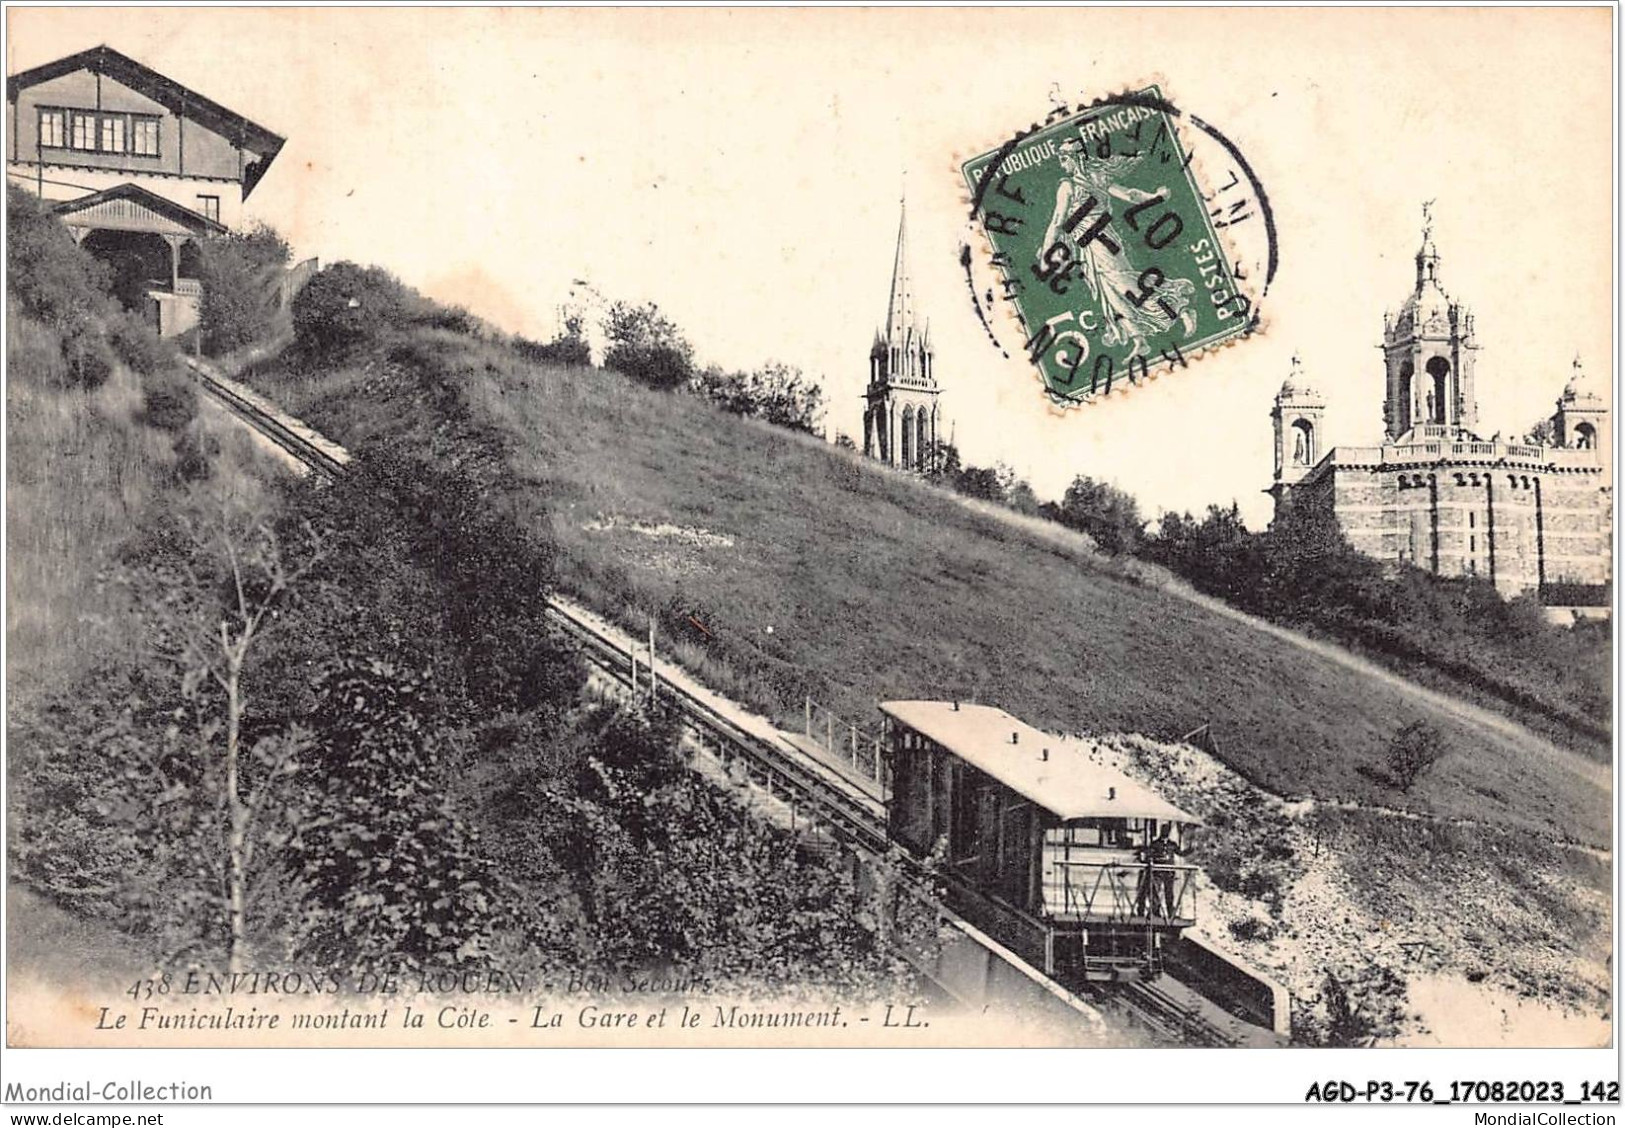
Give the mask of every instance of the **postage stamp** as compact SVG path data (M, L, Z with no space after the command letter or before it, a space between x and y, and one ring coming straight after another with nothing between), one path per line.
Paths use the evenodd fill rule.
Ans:
M997 341L992 311L1002 305L1014 312L1026 351L1051 397L1061 403L1084 402L1162 371L1188 365L1199 353L1253 333L1260 327L1258 298L1274 270L1275 248L1267 198L1234 146L1201 120L1183 115L1153 86L1069 112L1063 106L1049 121L963 163L975 223L985 239L983 267L991 267L990 281L978 286L969 252L965 264L979 312ZM1226 183L1206 185L1199 181L1200 165L1177 125L1180 118L1195 125L1206 143L1233 160ZM1224 229L1257 219L1267 245L1253 271Z

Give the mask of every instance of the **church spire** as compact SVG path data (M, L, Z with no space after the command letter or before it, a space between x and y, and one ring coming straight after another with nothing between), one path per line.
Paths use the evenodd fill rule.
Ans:
M917 321L907 257L906 198L901 205L891 288L883 336L878 333L869 355L870 377L865 399L865 452L871 456L906 470L929 471L935 464L940 441L940 414L929 325Z
M907 263L906 197L901 205L892 284L885 331L887 343L891 348L905 350L912 344L910 338L914 328L913 298Z

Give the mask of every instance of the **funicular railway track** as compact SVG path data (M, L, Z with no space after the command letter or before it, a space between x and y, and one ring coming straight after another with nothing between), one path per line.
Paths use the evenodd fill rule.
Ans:
M661 683L661 696L677 708L682 719L728 761L744 764L750 780L788 802L814 825L845 845L873 856L885 855L891 846L884 805L833 772L816 766L789 744L780 748L760 734L747 731L680 683L668 680ZM213 371L207 364L185 359L202 389L244 423L319 476L330 481L347 471L351 455L307 426L280 413L270 401ZM1059 986L1124 1014L1132 1022L1180 1045L1232 1045L1235 1039L1177 996L1195 994L1177 980L1165 985L1132 981L1113 985L1061 982ZM598 671L634 691L631 652L567 602L550 597L549 618L578 645L583 656ZM944 918L955 917L945 906L938 906Z

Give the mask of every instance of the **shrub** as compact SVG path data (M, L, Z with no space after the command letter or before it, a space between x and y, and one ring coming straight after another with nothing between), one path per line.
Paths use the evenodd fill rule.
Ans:
M481 851L476 836L448 800L437 766L437 747L426 689L415 675L380 660L344 658L330 666L317 681L318 703L312 718L318 740L310 811L290 844L291 865L305 891L300 954L326 965L363 967L382 961L408 966L477 964L490 958L492 936L513 917L511 887Z
M295 333L300 345L318 352L340 351L381 338L399 322L407 294L404 287L389 272L373 267L363 267L351 262L339 262L317 273L295 298L291 309Z
M173 446L176 459L173 470L176 480L185 483L194 483L208 480L213 474L214 468L213 461L220 451L219 441L211 435L203 435L194 427L189 427L176 435Z
M102 387L111 375L116 359L103 334L94 325L81 325L64 338L62 344L63 357L69 386L89 391Z
M411 322L417 325L456 333L472 335L478 332L481 324L477 318L461 307L450 307L424 300L422 310L410 317Z
M1445 754L1442 735L1432 724L1419 720L1407 724L1397 732L1389 744L1387 752L1387 766L1395 785L1405 791L1409 791L1416 781Z
M144 379L142 418L145 423L157 429L172 432L182 432L198 415L198 397L196 385L183 375L172 370L164 370Z
M8 292L20 302L25 310L63 332L112 312L115 307L109 292L110 269L77 244L57 217L33 194L8 184L7 250Z
M262 225L244 231L211 238L202 245L200 277L203 289L200 311L200 328L206 350L212 355L222 355L272 336L280 308L280 285L291 251L286 241L272 228Z
M1294 1009L1294 1039L1295 1043L1328 1047L1368 1047L1380 1039L1393 1036L1404 1016L1405 981L1388 968L1372 963L1363 968L1347 972L1341 977L1330 968L1326 970L1318 998L1311 996Z
M1277 933L1276 926L1257 917L1248 917L1229 922L1228 929L1234 939L1241 941L1266 941L1274 938Z
M173 343L160 338L154 329L140 317L126 311L110 318L108 322L108 340L114 352L132 370L144 376L159 373L175 363L177 351Z
M591 365L591 349L586 340L578 334L565 333L544 344L521 337L514 338L512 344L515 353L525 360L535 363L585 367Z
M679 328L663 314L653 302L639 307L617 301L609 311L605 325L607 344L604 364L653 387L667 391L688 385L694 377L693 349Z

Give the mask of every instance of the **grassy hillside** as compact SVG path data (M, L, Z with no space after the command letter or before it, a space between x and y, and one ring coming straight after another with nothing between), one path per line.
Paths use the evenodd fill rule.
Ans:
M1384 804L1501 823L1597 844L1610 840L1606 770L1514 728L1475 721L1392 683L1291 645L1246 623L1170 594L1052 527L985 510L812 439L729 416L695 399L648 390L612 372L542 367L523 362L503 345L453 332L419 328L392 352L365 351L341 366L312 367L309 357L264 365L252 377L289 407L363 452L372 444L456 445L452 430L495 438L530 493L533 519L553 524L564 590L640 629L656 615L666 644L706 680L791 724L800 722L801 694L808 691L859 721L872 721L877 699L952 695L1000 704L1042 728L1076 731L1135 731L1167 739L1209 723L1221 756L1252 780L1283 794ZM1419 718L1438 726L1450 752L1408 795L1384 785L1380 767L1387 742L1402 725ZM524 516L527 496L508 499Z
M105 384L91 391L60 386L57 334L33 318L15 309L7 324L7 601L8 688L26 704L35 689L66 686L92 662L134 653L139 644L124 624L113 622L113 607L100 583L118 548L178 486L177 467L182 455L174 434L151 424L141 375L121 363L113 368ZM246 490L259 460L237 425L207 413L187 426L192 448L208 451L210 473Z

